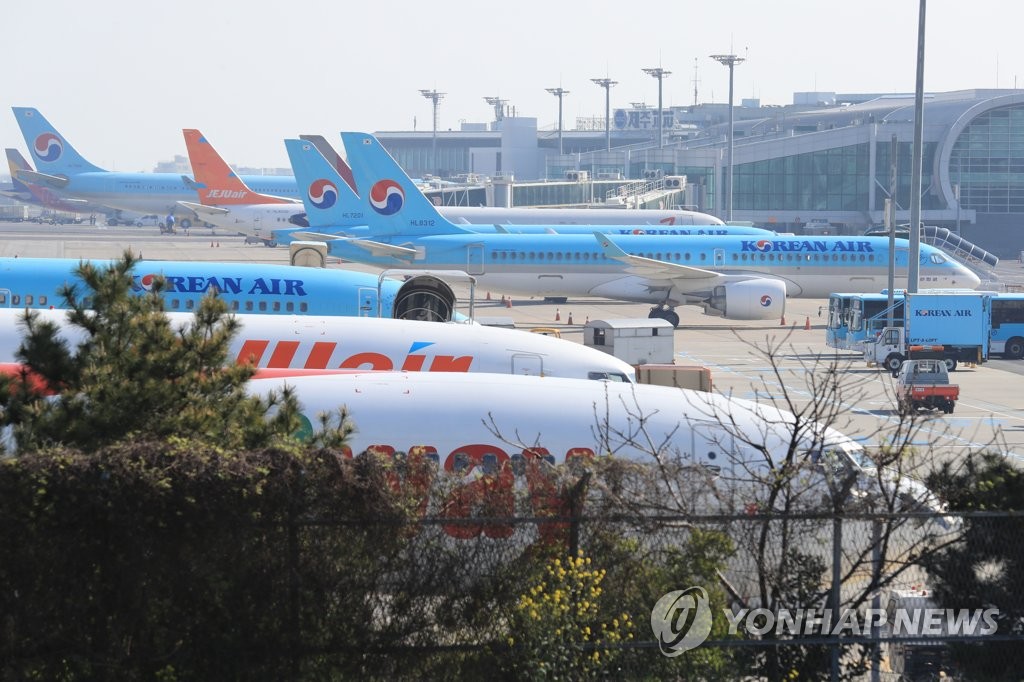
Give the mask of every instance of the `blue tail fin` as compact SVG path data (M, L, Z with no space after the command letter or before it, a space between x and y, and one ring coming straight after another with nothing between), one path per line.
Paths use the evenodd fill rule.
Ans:
M36 166L38 172L47 174L71 176L86 172L101 172L105 170L92 164L83 158L35 108L13 107L13 111Z
M7 158L14 191L19 192L30 192L29 187L23 182L17 178L17 170L33 170L28 163L17 149L7 148L6 153Z
M310 227L350 227L367 225L359 199L328 160L308 140L284 140L300 195L303 201Z
M371 231L380 234L419 236L446 234L462 234L469 231L452 223L442 216L372 134L343 131L341 135L357 187L363 188L360 199Z

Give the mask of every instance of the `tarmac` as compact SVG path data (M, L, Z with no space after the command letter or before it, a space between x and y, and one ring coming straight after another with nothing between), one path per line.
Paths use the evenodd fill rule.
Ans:
M818 420L822 420L873 448L896 442L912 444L918 462L958 461L968 453L992 449L1024 464L1024 396L1021 391L1024 362L994 358L979 367L961 367L950 376L962 389L954 415L920 413L910 424L898 414L891 375L866 365L856 354L835 351L825 345L826 299L787 299L785 315L777 321L734 321L706 315L696 306L679 306L680 326L674 331L674 364L710 367L715 392L770 403ZM288 263L288 248L246 244L243 237L193 227L189 234L159 235L155 228L111 228L87 226L40 226L24 224L0 224L0 257L114 258L128 249L148 260L174 260ZM570 299L563 304L476 287L474 305L475 316L510 318L519 329L554 328L568 341L583 343L583 327L588 321L646 317L650 306L599 299ZM1000 290L1024 285L1024 265L1017 261L1002 261L982 288ZM328 265L370 272L375 269L346 263ZM460 285L455 291L467 302L469 290Z

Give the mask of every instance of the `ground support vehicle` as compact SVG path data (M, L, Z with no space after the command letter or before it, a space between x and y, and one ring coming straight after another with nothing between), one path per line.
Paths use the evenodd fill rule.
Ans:
M953 413L956 401L959 396L959 386L950 382L946 366L942 359L919 359L904 361L896 375L897 382L896 387L897 400L902 413L906 414L922 409L936 409L948 414Z

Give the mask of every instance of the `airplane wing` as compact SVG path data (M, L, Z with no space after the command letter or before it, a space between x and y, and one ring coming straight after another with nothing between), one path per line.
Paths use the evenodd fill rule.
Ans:
M46 174L35 171L23 169L20 169L16 171L17 178L21 181L34 184L48 186L57 189L62 189L66 187L69 181L68 178Z
M205 188L204 184L194 181L190 176L182 174L180 177L186 187L196 192L198 189Z
M653 280L689 280L681 288L694 285L707 286L715 281L723 279L723 275L716 272L679 264L627 254L610 239L609 235L595 232L594 235L608 258L628 264L630 273L646 277Z
M349 243L354 244L366 250L374 256L384 256L412 260L417 254L416 249L388 244L365 239L348 238L340 234L327 234L305 231L297 231L290 234L293 239L304 241L317 241L328 242L336 240L344 240Z
M230 213L230 210L222 207L208 206L194 202L182 201L178 201L177 204L189 210L198 215L206 214L207 215L222 215Z

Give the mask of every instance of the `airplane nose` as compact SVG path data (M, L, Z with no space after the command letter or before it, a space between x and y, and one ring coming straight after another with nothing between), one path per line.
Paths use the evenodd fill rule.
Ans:
M974 273L961 265L955 274L953 282L954 286L972 289L977 289L981 284L981 279Z

